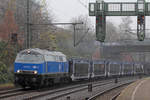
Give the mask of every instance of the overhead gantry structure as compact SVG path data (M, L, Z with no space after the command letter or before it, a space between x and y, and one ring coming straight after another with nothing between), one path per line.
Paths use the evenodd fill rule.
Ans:
M102 0L96 0L96 3L89 3L89 15L92 16L96 16L96 33L97 41L104 42L106 33L106 16L137 16L137 36L139 41L144 41L145 37L145 16L150 16L150 2L145 2L145 0L137 0L137 2L105 2Z

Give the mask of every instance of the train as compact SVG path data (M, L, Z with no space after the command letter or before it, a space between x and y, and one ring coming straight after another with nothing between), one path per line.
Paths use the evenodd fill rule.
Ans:
M80 58L72 58L67 60L67 56L61 52L52 51L44 50L38 48L35 48L31 49L27 49L23 50L18 53L14 63L14 68L15 84L18 85L22 86L23 88L30 87L34 87L39 88L43 86L51 86L57 83L69 82L87 80L92 79L107 78L119 76L123 76L134 75L144 74L144 66L142 63L132 62L122 62L106 60L92 60Z

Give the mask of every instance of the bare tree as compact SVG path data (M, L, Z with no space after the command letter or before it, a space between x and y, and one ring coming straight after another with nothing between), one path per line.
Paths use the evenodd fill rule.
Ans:
M106 42L116 41L120 39L120 34L118 32L118 28L116 26L115 27L113 23L109 22L107 22L106 27L107 25L106 34Z
M131 33L132 30L131 25L133 21L132 21L131 17L123 17L122 20L122 22L119 26L120 39L133 39L137 37Z

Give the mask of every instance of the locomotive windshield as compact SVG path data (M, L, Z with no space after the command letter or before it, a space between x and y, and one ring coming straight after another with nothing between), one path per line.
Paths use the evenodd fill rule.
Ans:
M31 54L18 54L15 62L19 62L32 63L39 63L44 62L44 60L43 56L38 54L39 55Z

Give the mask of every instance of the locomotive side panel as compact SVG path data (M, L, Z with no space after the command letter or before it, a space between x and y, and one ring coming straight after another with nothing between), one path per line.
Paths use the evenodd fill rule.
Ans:
M46 67L47 70L45 71L49 74L58 73L60 74L61 73L68 73L68 63L65 56L50 55L46 55L44 56L46 61L46 65L47 69Z

